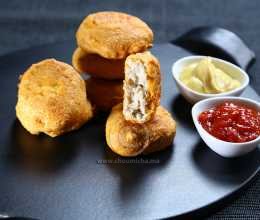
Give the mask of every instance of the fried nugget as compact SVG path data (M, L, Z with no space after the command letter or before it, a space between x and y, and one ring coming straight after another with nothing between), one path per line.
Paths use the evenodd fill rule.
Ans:
M103 79L113 80L118 79L124 79L124 67L125 59L107 59L100 56L96 54L93 54L86 52L82 49L78 47L75 50L72 57L72 64L76 70L80 73L87 73L92 76L95 77Z
M79 27L76 34L76 38L78 46L87 51L98 54L103 57L109 59L121 59L125 58L130 54L144 51L152 46L153 38L153 33L147 24L140 19L134 16L119 12L113 12L105 11L88 15L82 22Z
M112 110L107 120L106 125L106 139L107 143L111 150L120 155L128 157L138 155L142 153L146 154L165 149L170 146L175 136L176 130L176 124L168 111L161 106L158 107L154 116L151 120L143 124L134 124L125 120L122 111L122 104L117 104Z
M144 123L150 120L153 116L156 110L160 103L161 86L161 82L160 67L158 60L149 52L145 52L143 53L139 53L128 56L125 63L125 78L123 87L124 91L123 110L123 114L126 120L135 123Z
M21 76L18 91L18 99L16 107L16 114L24 128L32 134L44 133L52 137L54 137L79 128L93 116L92 109L90 102L87 100L85 82L72 66L54 59L47 59L35 64L34 64Z
M123 81L121 80L105 80L93 78L92 77L86 80L86 85L88 97L94 107L98 110L104 111L108 111L112 109L111 108L117 104L122 102L123 98Z

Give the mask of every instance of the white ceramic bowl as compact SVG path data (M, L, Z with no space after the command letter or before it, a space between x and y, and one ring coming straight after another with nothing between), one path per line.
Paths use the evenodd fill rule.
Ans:
M216 138L207 132L201 125L198 121L198 117L200 113L209 109L217 105L226 101L229 101L242 104L252 108L260 112L260 103L250 99L237 97L215 97L217 98L212 98L200 101L193 106L192 111L192 115L193 121L197 130L199 134L203 140L207 145L209 147L218 154L224 157L234 157L242 155L247 153L255 149L260 142L260 136L254 140L247 142L239 143L227 142Z
M230 75L231 77L240 81L241 85L240 87L231 91L223 93L215 94L210 94L200 93L193 90L189 88L179 80L181 74L184 68L193 63L197 63L202 59L207 57L205 56L187 56L176 61L172 66L172 71L173 77L175 81L180 92L188 102L192 103L192 104L204 99L213 97L228 96L239 96L245 89L248 86L249 82L249 78L246 72L237 66L229 62L217 58L211 57L212 61L214 65Z

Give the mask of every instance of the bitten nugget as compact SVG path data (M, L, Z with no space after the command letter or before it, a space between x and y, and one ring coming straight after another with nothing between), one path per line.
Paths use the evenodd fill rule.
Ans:
M125 63L125 77L123 89L124 89L123 114L126 120L135 123L143 123L149 121L153 116L156 110L160 103L161 86L161 82L160 67L158 60L149 52L145 52L143 53L139 53L128 56Z
M125 58L130 54L144 51L152 46L153 38L153 33L146 23L140 19L134 16L119 12L113 12L105 11L88 15L82 22L79 27L76 34L76 38L78 46L87 51L98 54L104 58L113 59L121 59Z
M117 104L112 110L107 120L106 125L106 139L107 143L111 150L118 154L122 156L134 156L138 155L142 153L146 154L157 151L162 150L171 145L176 133L176 124L169 112L159 105L154 116L151 120L143 124L133 124L125 120L122 111L122 104Z
M118 79L124 79L124 67L125 59L107 59L100 56L96 54L93 54L86 52L80 48L76 48L76 49L73 54L72 61L72 63L75 69L80 73L87 73L92 76L95 77L103 79L113 80Z
M110 111L112 107L119 103L121 103L123 99L123 81L121 80L109 80L111 81L99 79L94 78L90 78L86 80L86 85L88 97L93 106L98 110L105 111Z
M77 129L90 119L92 116L92 108L90 102L87 100L85 82L72 66L58 61L54 59L47 59L35 64L34 64L21 76L18 91L18 99L16 107L16 114L22 125L32 134L38 134L42 132L52 137Z

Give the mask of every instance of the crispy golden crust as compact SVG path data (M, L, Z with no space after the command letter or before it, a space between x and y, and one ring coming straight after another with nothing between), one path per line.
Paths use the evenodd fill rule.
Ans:
M122 104L117 104L112 110L107 120L106 127L106 140L109 147L116 153L122 156L134 156L138 155L142 153L146 154L157 151L162 150L171 145L176 132L176 124L167 110L160 106L157 109L155 116L149 122L142 124L133 124L125 120L122 113Z
M153 38L153 33L146 23L134 16L119 12L112 12L106 11L91 14L86 17L82 22L79 27L76 34L76 38L78 46L85 50L92 53L96 53L103 57L110 59L121 59L126 58L130 54L144 51L152 46Z
M147 115L145 121L140 121L132 117L130 117L126 114L124 113L126 108L127 108L126 103L127 103L126 99L127 99L124 95L123 107L124 111L123 112L125 119L133 123L144 123L152 119L156 111L156 108L160 105L161 89L161 79L160 64L158 60L148 51L147 52L134 54L127 57L125 64L125 70L129 67L129 63L135 62L139 62L143 63L147 77L147 84L148 84L146 101L147 103L146 107L148 108ZM128 82L128 77L126 74L123 87L124 91L126 89L126 85Z
M47 59L35 64L34 64L21 76L18 91L18 99L16 107L16 115L24 127L32 134L38 134L42 132L52 137L57 136L69 131L77 129L92 117L92 108L86 96L86 90L84 81L76 71L70 65L57 61L54 59Z
M107 59L100 56L96 54L93 54L86 52L82 49L78 47L74 52L72 58L72 63L75 69L80 73L87 73L92 76L97 78L113 80L116 79L124 79L124 67L125 59Z
M108 111L112 109L111 108L117 104L122 102L123 98L123 84L122 80L109 80L111 81L93 78L91 77L85 81L87 90L88 97L94 107L98 110L104 111Z
M172 146L171 145L176 134L176 123L168 111L161 106L159 106L156 111L155 115L151 121L147 122L148 126L151 131L150 136L150 143L148 147L143 151L143 154L147 154L163 150L170 146Z

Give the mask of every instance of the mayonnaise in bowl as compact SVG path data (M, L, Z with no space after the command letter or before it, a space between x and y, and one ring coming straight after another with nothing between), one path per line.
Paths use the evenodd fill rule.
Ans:
M204 56L188 56L179 59L173 63L172 67L172 71L173 77L179 90L181 94L186 100L192 104L204 99L213 97L224 96L239 96L245 89L249 83L249 78L247 73L243 70L237 66L231 63L224 60L212 57Z
M212 59L209 57L201 59L198 63L193 63L184 68L180 75L180 79L185 85L191 89L201 93L214 94L226 92L233 90L240 87L241 83L237 80L231 77L229 74L218 68L212 63Z

